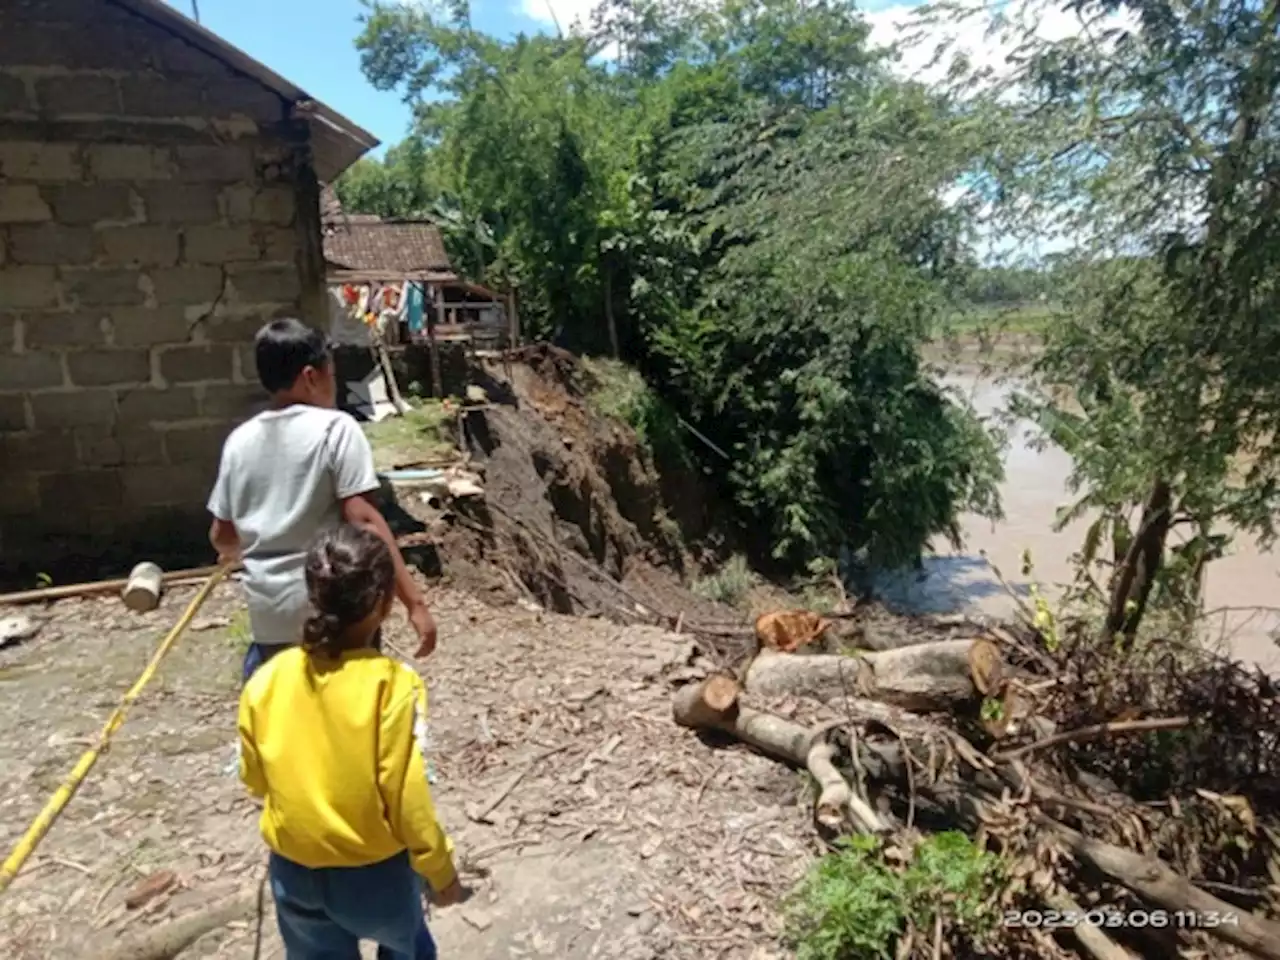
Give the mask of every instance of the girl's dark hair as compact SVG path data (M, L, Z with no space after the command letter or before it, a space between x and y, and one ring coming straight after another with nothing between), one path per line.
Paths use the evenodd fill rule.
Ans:
M308 652L336 657L351 645L345 636L350 626L363 620L385 602L393 590L395 573L391 553L384 541L369 531L345 524L321 534L309 549L305 563L305 578L312 611L304 626L303 645Z

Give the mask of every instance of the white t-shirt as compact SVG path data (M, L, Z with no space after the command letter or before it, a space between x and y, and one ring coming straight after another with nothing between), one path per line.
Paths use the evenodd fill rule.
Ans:
M347 413L305 405L263 412L235 429L224 443L219 472L207 507L215 517L234 524L239 535L246 575L245 586L254 642L273 645L298 643L309 608L304 577L305 553L317 534L341 522L340 501L379 489L371 448L357 422Z

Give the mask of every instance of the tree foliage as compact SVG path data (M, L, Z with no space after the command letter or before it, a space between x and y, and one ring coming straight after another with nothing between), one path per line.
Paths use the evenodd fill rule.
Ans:
M1280 389L1270 361L1280 340L1274 273L1280 250L1276 187L1280 173L1280 5L1252 0L1170 3L1165 0L1074 0L1064 6L1081 23L1078 34L1050 43L1032 29L1045 4L1022 4L1000 21L1018 55L985 97L991 141L985 179L1002 231L1021 233L1051 229L1070 239L1083 269L1064 290L1066 307L1033 371L1039 390L1021 399L1021 410L1038 417L1073 457L1080 500L1063 520L1090 512L1097 517L1082 551L1087 564L1102 559L1098 546L1112 535L1109 629L1132 636L1150 600L1195 609L1203 567L1225 549L1224 530L1245 530L1270 543L1280 494Z
M933 535L953 533L959 510L998 511L993 487L999 471L993 440L968 410L939 390L921 367L917 350L943 308L947 286L968 268L962 252L971 210L939 199L983 144L969 110L890 75L857 10L835 0L724 0L716 4L607 0L580 32L500 41L471 29L467 8L372 3L359 42L367 75L380 88L398 90L417 105L417 135L437 208L451 211L450 249L469 269L520 291L522 318L533 332L585 352L614 353L640 367L667 401L730 457L706 451L705 464L729 490L760 550L791 568L843 553L873 567L911 561ZM394 194L366 169L353 172L346 194L369 196L373 206Z

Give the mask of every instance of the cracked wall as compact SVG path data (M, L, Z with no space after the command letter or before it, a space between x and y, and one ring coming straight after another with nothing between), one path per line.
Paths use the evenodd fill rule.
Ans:
M288 104L276 94L129 11L99 0L13 0L0 15L0 574L20 575L69 556L92 560L142 547L154 554L200 542L205 532L204 504L225 434L261 402L252 356L252 335L268 318L301 312L300 250L294 165L305 149L305 136L287 121Z

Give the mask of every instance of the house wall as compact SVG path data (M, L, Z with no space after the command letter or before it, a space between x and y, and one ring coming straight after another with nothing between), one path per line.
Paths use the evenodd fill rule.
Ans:
M252 359L252 335L265 320L301 311L296 170L306 139L288 126L282 98L140 17L105 0L8 0L0 16L0 574L14 576L79 557L85 567L120 561L142 547L155 557L180 552L201 541L208 525L203 509L225 433L262 402Z

